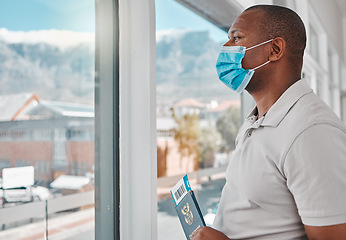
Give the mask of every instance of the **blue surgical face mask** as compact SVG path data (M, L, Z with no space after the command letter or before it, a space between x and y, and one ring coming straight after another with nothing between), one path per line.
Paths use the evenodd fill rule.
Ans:
M233 90L239 93L243 92L246 87L250 81L256 69L257 69L269 63L269 60L263 64L259 66L252 69L248 69L246 70L242 68L242 60L244 57L246 51L262 45L274 40L272 39L256 45L252 47L248 48L241 46L222 46L216 65L217 72L220 80L227 86Z

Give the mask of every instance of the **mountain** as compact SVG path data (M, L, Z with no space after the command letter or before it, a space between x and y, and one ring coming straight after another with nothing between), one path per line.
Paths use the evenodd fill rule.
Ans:
M27 92L36 92L41 99L47 100L93 104L94 100L94 50L93 41L94 35L87 33L79 33L68 31L48 30L25 32L16 31L16 32L1 28L0 33L0 94L7 94Z
M172 102L187 98L194 98L206 103L211 100L215 100L234 99L239 97L231 91L218 79L215 66L216 62L222 43L217 43L209 37L209 31L170 30L172 31L157 32L157 56L156 60L157 82L157 102Z
M47 100L73 102L88 104L93 104L94 100L94 51L93 36L70 32L56 30L29 32L12 32L5 29L0 29L0 94L6 94L26 92L35 92L42 99ZM171 30L167 31L158 31L157 36L157 104L168 104L186 98L194 98L206 102L211 100L232 99L236 96L219 81L216 74L215 65L219 50L222 44L214 42L207 31ZM54 34L54 38L48 38Z
M2 64L0 66L0 94L7 94L25 92L36 92L40 98L47 100L85 103L86 104L93 104L94 98L93 81L94 83L94 55L93 50L88 46L82 44L63 50L55 46L44 43L29 44L25 43L6 43L0 41L0 60Z

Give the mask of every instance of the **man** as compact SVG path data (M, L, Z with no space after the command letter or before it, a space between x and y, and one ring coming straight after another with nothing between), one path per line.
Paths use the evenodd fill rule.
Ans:
M255 239L276 240L291 239L308 239L321 240L346 239L346 130L338 118L313 92L301 75L306 38L305 27L298 15L291 10L283 7L267 5L259 5L248 8L235 20L229 31L229 40L222 49L217 64L218 77L231 89L241 92L244 88L252 95L257 105L246 119L239 131L236 141L236 150L226 172L226 183L223 190L218 211L212 228L208 227L202 228L193 235L192 240Z

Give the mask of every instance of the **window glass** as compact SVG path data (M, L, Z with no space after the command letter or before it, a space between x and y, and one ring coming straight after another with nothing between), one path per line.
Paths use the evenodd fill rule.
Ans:
M294 10L296 9L296 4L295 0L289 0L291 1L283 0L273 0L273 5L277 5L286 7L290 8Z
M221 30L175 1L169 0L156 1L156 20L157 30L156 34L157 54L156 58L157 84L157 137L158 195L158 240L181 239L185 238L175 210L175 206L169 191L183 175L187 174L198 201L207 224L211 225L217 208L223 186L225 182L225 170L234 149L234 142L240 123L240 95L233 92L220 82L216 73L215 65L221 46L228 41L227 33Z
M329 80L328 78L329 92L329 100L330 106L333 110L335 106L334 98L335 100L334 93L335 95L335 91L333 90L337 89L337 87L335 83L335 76L336 74L334 69L336 69L338 68L333 65L333 54L331 50L329 48L328 53L328 74Z
M273 0L273 5L277 5L287 7L287 1L285 0Z
M94 95L94 67L95 17L94 0L54 0L48 1L36 0L30 1L22 0L2 1L0 12L0 112L0 211L9 210L11 217L1 222L0 239L41 239L45 237L55 239L94 239Z
M317 77L316 80L316 94L321 97L322 91L323 91L322 86L323 86L320 78Z
M310 25L309 24L310 32L309 36L310 52L311 56L317 61L317 64L319 61L319 42L317 33L315 29Z

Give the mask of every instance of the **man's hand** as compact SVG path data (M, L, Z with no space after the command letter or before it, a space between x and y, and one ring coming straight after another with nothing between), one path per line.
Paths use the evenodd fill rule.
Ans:
M198 230L192 235L191 240L230 240L226 235L212 228L208 227L203 227Z

